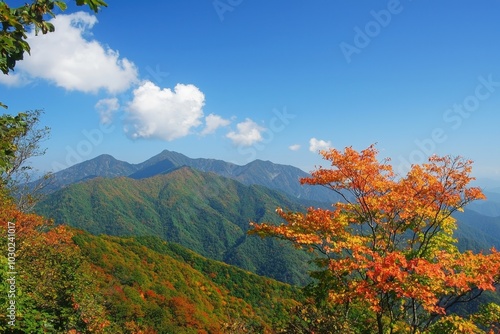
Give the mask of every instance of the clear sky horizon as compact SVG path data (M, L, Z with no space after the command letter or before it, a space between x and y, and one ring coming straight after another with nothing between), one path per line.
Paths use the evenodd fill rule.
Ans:
M9 105L8 114L33 109L44 109L42 124L51 127L51 139L41 144L48 149L44 156L33 161L40 170L57 170L105 153L132 163L142 162L166 149L179 152L193 158L215 158L243 165L257 158L295 166L309 172L323 162L316 151L329 147L342 149L348 145L360 150L376 142L381 158L390 157L396 169L403 172L410 163L421 163L431 154L461 156L475 161L473 172L476 177L500 180L500 20L500 4L496 1L465 2L396 1L261 1L229 0L111 1L96 17L73 5L55 20L56 33L28 38L33 52L17 65L14 73L0 78L0 101Z

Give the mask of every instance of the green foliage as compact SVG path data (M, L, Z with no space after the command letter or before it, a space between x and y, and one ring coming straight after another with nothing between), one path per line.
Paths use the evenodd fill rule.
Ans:
M319 304L313 300L308 300L292 309L287 323L285 327L278 331L278 333L287 334L330 333L355 334L369 334L377 332L376 325L370 319L373 313L367 309L354 308L350 311L338 305L333 305Z
M16 151L15 139L21 136L26 132L27 126L26 120L27 114L21 113L16 116L7 115L7 114L0 116L0 175L10 169L14 160Z
M493 332L500 332L500 303L489 303L481 305L480 309L476 316L475 315L475 320L480 326Z
M12 8L4 1L0 1L0 14L2 26L0 33L0 69L5 75L13 70L17 62L22 60L25 52L30 53L30 46L26 40L28 31L32 26L36 34L40 33L45 34L49 32L53 32L55 28L51 23L46 21L46 16L55 17L55 9L63 11L67 8L65 1L45 0L35 0L31 3L26 3L18 8ZM87 5L92 11L97 12L102 7L108 6L103 0L76 0L76 4L79 6Z
M13 157L9 159L9 168L4 171L0 171L0 175L10 195L14 198L18 209L24 212L30 212L43 195L42 190L51 182L51 174L47 173L42 177L36 174L36 170L30 163L30 159L44 155L46 150L40 147L40 143L49 138L50 128L38 126L43 110L31 110L21 114L23 117L22 123L25 131L21 131L10 141L15 149Z

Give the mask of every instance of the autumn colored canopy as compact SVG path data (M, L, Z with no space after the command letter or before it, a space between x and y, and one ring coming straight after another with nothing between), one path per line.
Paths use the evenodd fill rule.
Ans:
M485 290L493 291L500 278L500 254L493 248L486 254L460 253L453 235L457 223L451 214L472 201L485 198L479 188L469 187L472 162L461 158L442 157L432 156L426 164L412 166L406 176L395 175L388 160L378 161L375 147L371 146L360 152L348 147L344 152L334 149L320 152L331 164L331 168L320 167L309 177L301 180L301 184L318 185L326 187L337 193L343 200L333 204L333 209L309 208L306 213L285 211L278 207L277 212L286 222L280 225L252 223L253 227L252 233L264 236L272 236L292 241L296 246L319 252L317 262L323 271L315 274L326 300L332 305L344 305L347 317L349 309L355 305L372 313L374 328L380 333L399 331L417 333L435 328L455 317L448 312L453 305L474 299ZM478 328L471 323L470 328Z

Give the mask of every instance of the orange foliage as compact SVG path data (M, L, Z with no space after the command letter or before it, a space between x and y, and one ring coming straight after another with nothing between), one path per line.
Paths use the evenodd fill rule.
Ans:
M485 199L480 189L466 186L474 179L470 176L472 162L458 158L432 156L427 164L413 165L405 177L395 175L388 160L377 161L377 151L373 145L360 152L348 147L344 152L333 149L321 152L324 158L331 162L331 168L320 167L309 177L301 180L302 184L325 186L342 197L343 201L333 205L333 210L309 208L306 213L286 212L278 207L277 212L286 222L280 225L252 223L253 228L251 233L263 236L272 236L292 241L296 246L318 251L322 254L320 262L333 282L328 285L329 302L348 306L353 302L369 307L377 318L380 332L385 323L407 322L414 333L430 325L429 319L437 319L436 315L445 315L447 309L459 301L464 301L483 290L493 290L500 277L500 253L493 249L487 254L459 253L452 235L457 225L451 214L473 200Z
M17 304L24 309L23 313L18 314L17 329L27 332L35 331L34 327L28 327L34 318L39 318L41 313L46 318L51 317L51 321L58 324L60 329L65 328L70 332L80 332L84 328L86 332L97 333L102 333L109 323L101 306L97 304L91 291L86 287L87 283L81 276L84 268L79 249L72 240L73 234L67 227L62 225L54 227L50 221L38 215L21 212L9 199L2 198L3 202L0 206L0 233L6 236L6 229L10 221L15 227L15 242L16 270L20 276L17 286L22 293L18 295ZM41 322L39 326L44 327Z
M196 312L196 306L190 302L187 298L180 296L176 296L171 299L169 303L176 317L177 321L182 323L182 325L189 327L197 327L199 326L198 322L194 316Z

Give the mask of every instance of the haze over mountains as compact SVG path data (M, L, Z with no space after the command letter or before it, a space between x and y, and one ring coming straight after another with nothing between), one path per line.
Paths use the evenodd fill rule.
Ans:
M490 217L496 217L500 216L500 194L499 189L491 189L489 190L487 189L482 192L486 195L486 200L478 201L469 204L467 208L469 209Z

